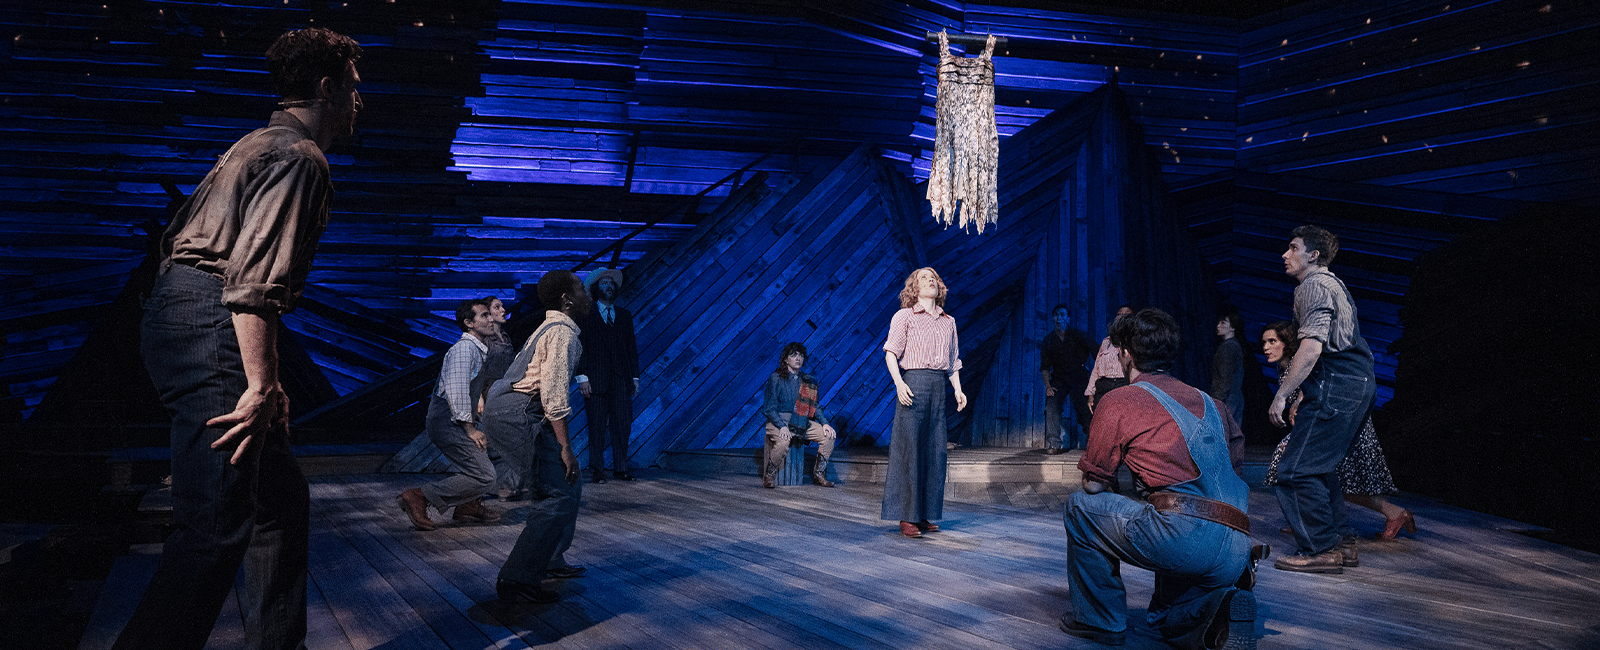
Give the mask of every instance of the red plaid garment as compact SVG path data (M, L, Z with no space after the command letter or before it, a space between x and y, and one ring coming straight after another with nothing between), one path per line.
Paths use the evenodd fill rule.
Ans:
M795 414L809 419L814 419L818 409L819 386L808 377L804 377L793 409Z

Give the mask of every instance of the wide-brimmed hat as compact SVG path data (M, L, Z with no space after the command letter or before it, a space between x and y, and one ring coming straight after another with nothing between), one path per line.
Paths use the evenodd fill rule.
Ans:
M616 284L619 291L624 285L624 275L620 270L608 268L601 268L589 272L584 278L585 289L592 294L595 286L599 280L606 277L610 277Z

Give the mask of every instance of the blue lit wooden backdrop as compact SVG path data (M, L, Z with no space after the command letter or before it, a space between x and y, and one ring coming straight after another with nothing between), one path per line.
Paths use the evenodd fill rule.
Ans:
M630 265L680 240L752 178L747 174L686 203L679 202L748 165L769 191L838 167L863 141L875 144L880 164L914 184L925 177L932 131L935 57L924 30L1004 34L1012 44L996 58L998 114L1005 139L1116 78L1127 111L1197 241L1217 297L1239 303L1256 323L1286 315L1290 286L1277 267L1283 232L1299 221L1323 221L1346 237L1345 265L1377 348L1396 336L1412 261L1421 253L1529 201L1596 204L1594 56L1600 7L1576 0L1317 2L1243 21L1101 9L1072 12L960 2L703 2L670 10L644 3L464 0L449 3L256 1L214 6L186 2L23 0L0 10L0 125L8 142L0 156L0 326L5 338L0 374L8 420L36 415L126 429L148 419L134 404L140 369L114 350L128 338L129 281L170 201L163 180L187 193L222 150L273 107L259 54L280 30L316 23L350 33L365 44L362 137L330 156L340 196L302 310L286 319L302 362L297 412L406 415L430 358L455 336L446 314L457 299L492 294L516 301L541 273L584 261L642 223L655 224L622 246L616 259ZM1058 254L1063 287L1029 278L971 325L991 347L970 352L1020 378L1031 333L1024 321L1063 296L1099 295L1079 319L1100 329L1111 294L1092 272L1134 273L1115 251L1104 263ZM1016 399L976 408L977 418L1037 410L1029 380ZM973 421L968 435L1022 446L1032 432ZM1211 298L1195 290L1173 310L1204 312ZM1162 304L1148 287L1124 287L1126 300ZM1380 348L1382 385L1392 387L1394 359ZM1046 258L1036 241L1019 258Z

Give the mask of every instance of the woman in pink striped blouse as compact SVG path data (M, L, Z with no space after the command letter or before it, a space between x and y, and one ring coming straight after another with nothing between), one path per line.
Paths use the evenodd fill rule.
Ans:
M896 387L897 401L881 515L884 520L899 520L902 535L919 539L923 533L940 530L931 520L941 519L946 469L945 380L953 387L958 412L967 405L958 374L961 367L956 326L952 317L943 310L947 288L933 268L921 268L907 277L900 297L902 308L892 318L885 348L885 362Z

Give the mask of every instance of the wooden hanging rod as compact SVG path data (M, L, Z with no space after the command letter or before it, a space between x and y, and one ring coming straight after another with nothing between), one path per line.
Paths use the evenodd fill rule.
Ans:
M981 46L986 44L988 35L950 34L948 37L948 42L966 45L977 45ZM927 31L925 37L928 42L936 44L939 40L939 32ZM1001 36L995 36L995 44L998 48L1006 45L1008 41L1007 37Z

